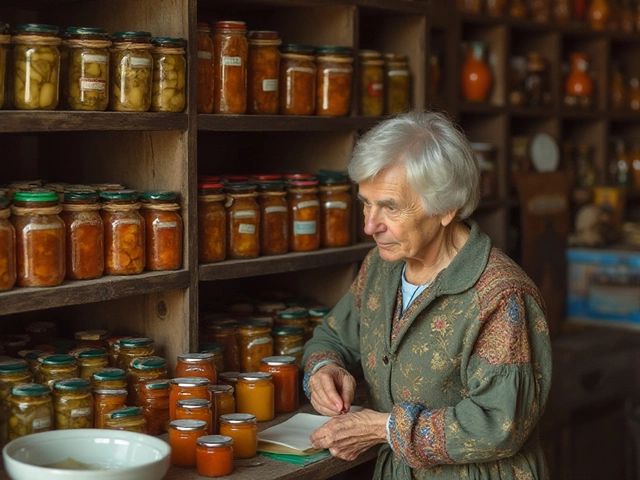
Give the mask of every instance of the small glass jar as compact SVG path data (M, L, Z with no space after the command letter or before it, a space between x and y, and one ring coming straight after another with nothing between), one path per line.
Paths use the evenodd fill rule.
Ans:
M229 114L245 114L247 107L247 76L248 42L246 36L246 22L234 21L221 21L215 23L213 36L214 50L214 113Z
M410 109L410 73L407 55L401 54L384 54L385 66L385 113L390 116Z
M384 61L380 52L369 50L364 50L359 52L360 75L359 76L359 114L365 116L380 116L384 114Z
M151 41L152 37L149 32L136 31L114 32L112 36L113 45L111 49L111 78L110 109L116 111L126 111L143 112L148 111L151 105L151 98L153 67L153 59L150 51L152 47Z
M205 22L198 22L197 28L197 112L207 114L213 113L214 101L214 64L213 60L214 50L213 42L211 38L211 30Z
M44 353L43 350L36 349L32 350L23 350L19 352L19 356L23 359L27 361L28 365L29 372L31 373L32 379L23 381L27 383L37 377L39 369L39 364L38 357ZM0 406L2 403L3 398L1 393L2 389L1 376L0 374Z
M169 441L171 448L171 461L172 465L180 467L196 467L196 453L197 439L208 434L206 432L207 425L205 421L197 420L172 420L169 425Z
M104 428L114 430L120 430L139 433L147 433L146 428L146 421L143 415L142 408L138 406L128 406L112 411L106 414Z
M312 332L318 326L322 323L326 315L330 312L330 308L326 307L322 305L314 305L307 310L309 315L308 319L309 323L312 328Z
M320 184L319 190L320 210L321 242L321 247L344 247L350 245L351 241L352 215L352 204L351 185L348 181L348 177L346 172L325 173L319 176Z
M187 399L183 400L179 400L176 404L176 420L201 420L207 423L206 431L209 436L212 432L212 404L210 400L204 399Z
M313 336L313 327L309 321L309 310L303 307L298 306L296 307L290 307L284 310L279 311L275 323L279 327L295 327L302 328L304 333L304 342L308 341Z
M186 73L185 42L183 38L157 37L152 40L153 47L151 54L153 58L153 71L151 111L160 112L182 112L186 104Z
M260 221L260 210L256 200L256 184L227 184L224 189L227 196L225 205L227 214L227 256L234 259L253 258L258 257L260 249L259 227Z
M277 327L272 330L274 341L274 354L280 356L292 356L296 358L299 367L302 367L302 362L304 346L304 337L303 335L304 329L300 327Z
M127 379L128 383L128 394L127 405L137 406L141 405L139 394L141 386L151 380L166 379L168 374L166 360L157 356L148 356L144 357L136 358L131 361Z
M318 180L295 180L289 183L288 191L289 227L290 250L296 252L317 250L320 245L320 230L319 226L320 218L320 208L318 194Z
M103 349L83 348L84 349L79 349L75 355L77 360L78 365L79 377L88 381L92 380L94 374L107 368L108 366L108 355L107 351Z
M207 378L211 384L215 384L217 380L217 373L213 354L207 353L191 353L187 354L182 354L177 357L177 363L174 374L177 377L194 377Z
M212 420L212 432L216 434L219 433L220 421L220 417L223 415L234 413L236 412L234 391L235 391L233 386L224 384L226 385L209 385L209 391L211 400Z
M92 388L95 390L117 390L126 389L127 385L126 377L126 373L124 370L117 368L104 368L94 373L91 378L92 384Z
M199 476L218 477L228 475L233 472L233 440L230 436L212 435L199 437L197 440L196 454L197 472Z
M288 211L286 197L285 184L282 182L258 182L260 214L260 255L272 255L283 254L287 252L289 247L288 230Z
M125 337L120 339L119 343L120 345L117 362L117 367L123 370L129 374L131 369L131 363L134 359L153 356L155 352L153 340L147 337Z
M212 341L223 346L224 350L224 364L225 368L221 371L240 371L240 359L239 346L237 337L238 323L234 320L220 322L213 322L205 325L205 329Z
M276 31L250 31L248 35L247 90L247 112L253 114L277 114L279 109L279 91L278 84L280 69L280 53L277 47L282 43Z
M216 373L225 371L224 352L224 346L220 344L210 342L212 343L205 343L200 345L199 349L200 353L204 353L211 354L213 359L213 365L214 363Z
M12 38L14 75L13 102L15 108L22 110L53 110L57 107L59 100L60 58L59 48L61 41L58 35L60 29L56 26L37 24L23 24L15 26L15 33Z
M16 279L16 231L9 219L11 212L9 204L9 200L5 197L0 197L0 291L10 290L15 285ZM0 43L0 56L2 53L2 46ZM3 70L0 66L0 76ZM2 77L0 77L0 83L2 83Z
M24 383L29 383L33 381L32 374L29 370L27 360L12 359L8 360L0 361L0 444L3 445L9 441L8 427L7 408L9 395L13 386Z
M120 348L120 340L125 337L121 335L112 335L107 338L108 349L109 355L108 354L109 362L109 367L117 367L117 361Z
M23 383L12 386L11 393L7 400L8 438L10 441L23 436L33 433L38 433L52 430L54 427L54 413L50 386L33 383Z
M78 378L78 365L74 356L66 354L52 354L41 358L40 363L38 383L52 387L55 381L70 378Z
M258 432L257 421L255 415L246 413L225 414L220 417L220 434L226 436L233 438L233 450L234 458L249 458L254 457L257 453L258 438L257 437Z
M147 433L151 435L158 435L167 431L169 423L170 382L166 379L160 379L158 380L152 380L140 385L138 394L144 417L146 421Z
M98 28L72 27L67 30L66 40L64 44L68 51L67 57L68 70L66 78L67 86L66 90L68 107L74 110L99 111L105 111L109 103L109 48L112 44L108 39L108 31Z
M105 428L105 423L107 418L107 414L125 407L127 395L127 389L99 389L93 390L94 400L94 428Z
M271 374L273 378L274 390L274 408L276 413L286 413L295 411L298 407L299 403L299 395L298 391L299 377L299 369L296 358L291 356L270 356L262 359L259 371Z
M314 47L296 44L288 44L281 47L281 57L279 89L280 105L280 114L287 115L314 115L316 108L316 81L317 69L314 56Z
M316 48L317 80L317 87L316 114L323 116L346 116L350 113L353 78L353 58L351 54L351 48L340 46L322 46Z
M138 211L140 207L137 192L130 190L120 190L118 191L105 191L100 193L100 197L103 201L101 212L105 234L104 240L105 250L105 273L113 275L122 275L139 274L144 270L146 258L145 253L145 221Z
M145 235L146 243L145 247L146 257L145 269L153 271L178 270L182 264L183 242L183 222L180 213L180 206L177 202L177 196L176 192L156 191L146 191L141 194L141 214L145 221Z
M106 349L108 348L107 340L108 334L108 330L97 329L91 330L78 331L73 334L76 342L77 348Z
M222 183L200 183L198 187L198 254L200 263L207 263L218 262L224 260L226 256L226 227L227 229L226 211L224 205L225 196L222 192Z
M56 430L87 428L93 428L93 397L91 391L91 383L87 380L79 378L72 378L54 382L53 391L54 417Z
M9 49L8 45L10 44L11 40L11 36L7 32L6 26L4 22L0 21L0 109L2 109L4 102L6 93L5 92L5 84L7 72L7 53Z
M100 277L104 270L104 226L99 211L101 207L98 201L98 193L94 191L65 191L64 199L60 216L65 223L66 241L66 279L91 279Z
M16 231L16 254L17 284L26 287L40 287L60 285L64 279L66 267L65 254L65 225L59 215L62 209L58 204L58 196L53 191L47 190L17 191L13 198L12 215L10 219Z
M275 414L274 405L274 386L271 374L262 372L247 372L239 375L235 393L236 399L236 407L238 411L253 414L258 422L272 420Z
M208 388L210 384L209 380L205 378L193 377L176 377L171 380L170 385L170 420L172 421L176 419L176 408L178 400L189 399L202 399L209 400L209 395Z
M261 359L273 355L273 340L271 336L271 327L270 323L263 321L247 321L241 323L238 330L241 364L241 372L255 372L259 369Z

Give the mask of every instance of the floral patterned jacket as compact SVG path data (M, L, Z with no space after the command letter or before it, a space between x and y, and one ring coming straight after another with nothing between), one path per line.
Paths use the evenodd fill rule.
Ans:
M375 478L394 479L546 479L548 475L538 436L537 425L544 409L551 383L551 350L543 300L535 285L517 265L497 248L492 248L489 238L470 220L470 237L447 268L441 271L431 285L402 312L401 275L404 262L383 262L376 248L368 255L349 291L316 329L313 337L305 346L305 372L323 360L332 360L344 365L361 362L375 410L390 413L389 440L379 451Z

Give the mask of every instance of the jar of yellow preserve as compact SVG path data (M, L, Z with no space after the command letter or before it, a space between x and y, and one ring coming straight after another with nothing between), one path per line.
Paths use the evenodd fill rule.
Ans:
M237 411L255 415L257 421L265 421L272 420L275 414L274 395L274 387L272 374L263 372L250 372L246 373L241 373L238 378L238 382L236 388L236 405Z

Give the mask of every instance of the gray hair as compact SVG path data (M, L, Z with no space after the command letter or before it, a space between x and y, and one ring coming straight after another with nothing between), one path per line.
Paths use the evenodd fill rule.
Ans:
M480 197L479 181L480 175L477 160L469 142L461 131L443 114L434 112L408 112L381 122L362 137L356 145L348 169L351 179L358 183L374 178L377 174L397 162L404 162L409 183L415 192L420 195L425 211L431 215L442 215L457 210L457 218L462 219L469 217L478 205Z

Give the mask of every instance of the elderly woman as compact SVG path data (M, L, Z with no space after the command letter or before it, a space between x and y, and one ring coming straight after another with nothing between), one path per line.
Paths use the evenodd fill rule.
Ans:
M551 380L551 352L543 300L533 282L469 219L479 201L479 173L475 157L465 137L440 113L409 113L381 122L358 142L348 171L359 187L359 196L364 205L365 232L372 235L378 246L367 257L349 291L325 319L305 346L305 390L317 412L335 417L310 437L316 448L328 448L333 455L350 461L372 446L380 443L375 478L400 479L546 479L547 470L536 427L545 407ZM360 362L375 410L347 413L353 400L355 380L344 367Z

